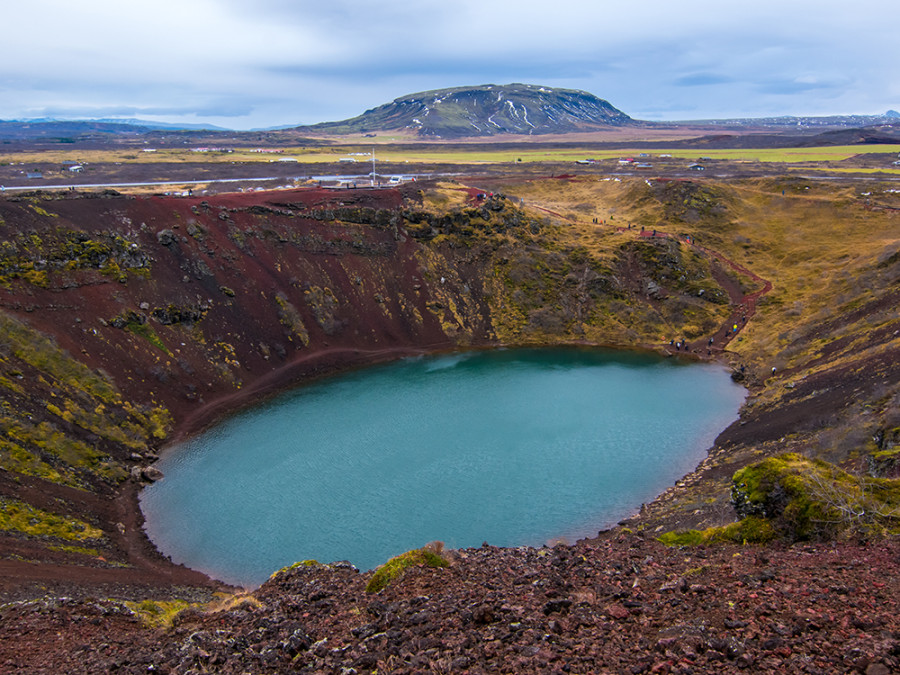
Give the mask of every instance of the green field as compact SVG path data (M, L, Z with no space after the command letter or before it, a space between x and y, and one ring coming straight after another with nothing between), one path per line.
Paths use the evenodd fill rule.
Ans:
M900 145L841 146L790 148L732 149L666 149L663 145L653 149L593 149L588 146L560 149L550 148L537 143L526 148L510 149L504 146L475 145L471 149L437 145L414 149L398 145L379 146L376 151L376 159L383 162L402 163L502 164L507 163L573 162L581 159L611 160L628 157L639 158L658 163L696 161L701 159L794 164L843 161L862 154L900 155ZM300 163L335 163L344 158L352 158L362 165L370 161L370 155L353 153L369 153L372 147L354 146L335 146L330 148L285 146L277 154L269 152L263 153L237 148L232 152L196 152L189 149L159 149L153 153L133 149L36 151L0 155L0 163L61 163L68 160L86 163L134 163L175 164L191 162L214 163L268 163L292 159ZM660 158L660 154L668 154L669 158Z

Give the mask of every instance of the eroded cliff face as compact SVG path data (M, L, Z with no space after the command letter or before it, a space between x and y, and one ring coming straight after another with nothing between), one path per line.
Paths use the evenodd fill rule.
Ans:
M417 262L418 246L388 222L371 225L338 220L328 207L337 206L345 217L375 217L374 211L340 206L355 200L318 192L299 195L305 199L289 208L268 205L251 196L219 199L216 203L164 198L30 199L4 204L3 218L12 234L6 262L7 288L2 291L4 307L38 331L54 336L59 346L93 369L102 370L132 397L163 404L177 423L202 403L236 391L298 357L327 348L388 348L406 345L454 345L429 307L429 271ZM486 327L473 307L459 320L458 332L481 338ZM368 198L381 208L399 207L399 193L378 193ZM294 209L308 209L301 217Z

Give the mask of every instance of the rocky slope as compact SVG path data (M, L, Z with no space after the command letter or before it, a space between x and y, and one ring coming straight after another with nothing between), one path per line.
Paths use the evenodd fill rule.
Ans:
M625 533L550 549L468 549L456 552L447 568L413 567L382 592L366 593L368 577L347 565L302 565L277 574L254 594L208 614L184 611L169 630L148 629L132 609L113 602L57 600L22 603L2 609L0 667L38 673L149 673L532 673L860 673L886 675L900 668L900 623L897 616L898 578L893 572L900 549L896 542L861 547L845 544L833 547L669 549L654 541ZM20 647L29 638L40 636L44 648L36 654Z
M604 127L638 124L607 102L587 92L522 84L487 85L436 90L406 95L352 119L297 128L305 132L320 132L340 134L377 132L408 129L420 136L446 139L514 134L532 135L583 131Z

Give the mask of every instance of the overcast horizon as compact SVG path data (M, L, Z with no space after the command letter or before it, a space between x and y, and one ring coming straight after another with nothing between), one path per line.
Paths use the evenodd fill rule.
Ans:
M900 71L896 67L895 19L900 17L900 6L872 0L854 2L797 0L791 3L762 0L741 7L696 0L678 3L644 0L637 9L617 2L560 0L548 14L546 2L498 0L445 2L400 0L372 6L337 0L326 6L301 0L260 0L251 6L237 0L159 0L150 8L98 0L34 0L3 10L8 30L0 47L0 118L132 118L180 124L210 124L236 130L309 124L346 119L410 93L452 87L516 82L589 91L636 119L659 121L785 116L874 115L900 109Z

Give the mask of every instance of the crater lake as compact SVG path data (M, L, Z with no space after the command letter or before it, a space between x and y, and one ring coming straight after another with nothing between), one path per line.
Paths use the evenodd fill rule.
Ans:
M166 477L141 492L146 532L159 549L174 560L229 583L257 586L278 568L306 558L325 562L347 560L365 571L400 553L438 539L448 547L540 545L592 536L631 514L695 468L718 434L736 419L746 393L721 365L690 363L619 351L565 348L480 351L407 359L312 382L231 417L204 433L165 451L158 465Z

